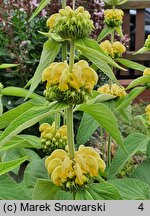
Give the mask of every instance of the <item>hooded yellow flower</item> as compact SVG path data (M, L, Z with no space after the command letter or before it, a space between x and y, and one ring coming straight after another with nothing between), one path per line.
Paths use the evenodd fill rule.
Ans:
M146 68L143 73L143 77L144 76L150 75L150 68Z
M124 87L121 87L116 84L112 84L111 86L107 84L106 84L102 86L100 87L99 87L97 91L100 93L113 95L117 97L122 97L126 96L126 93Z
M84 145L80 146L78 151L75 152L75 156L74 160L70 160L68 152L59 149L54 151L45 161L45 165L51 177L52 182L58 186L66 187L67 189L70 188L70 190L75 189L76 186L82 186L87 183L88 183L88 181L94 177L98 176L98 172L100 169L103 173L105 169L105 163L100 157L100 156L93 148L89 147L84 147Z
M126 50L125 46L118 41L117 41L112 44L111 44L109 40L107 40L103 41L100 45L100 46L105 53L109 55L113 58L117 58L121 56Z
M66 102L72 104L77 104L85 102L91 94L91 91L98 80L98 76L96 72L92 69L86 61L82 60L74 64L72 71L69 70L69 66L65 60L65 62L55 63L52 64L47 68L43 71L42 77L42 81L47 81L46 88L45 92L44 93L46 97L47 100L52 101L57 100L62 102Z

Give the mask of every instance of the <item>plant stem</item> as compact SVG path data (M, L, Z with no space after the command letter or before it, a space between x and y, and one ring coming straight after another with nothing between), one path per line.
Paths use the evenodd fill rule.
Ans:
M104 136L103 131L103 129L104 128L100 127L101 138L102 152L102 158L104 161L104 156L105 158L104 154L105 156L105 148L103 136Z
M74 62L75 50L75 46L74 41L71 40L70 43L70 60L69 63L70 71L71 73L73 68Z
M66 0L62 0L62 8L63 10L66 6Z
M75 0L73 0L72 5L73 3L73 10L75 10Z
M57 112L55 114L55 132L60 126L60 114L61 113Z
M73 160L75 155L74 140L74 136L73 121L73 106L69 106L71 107L67 108L66 113L67 131L68 145L69 151L69 155L71 160Z
M108 135L108 145L107 158L107 165L109 169L111 162L111 137L112 136Z

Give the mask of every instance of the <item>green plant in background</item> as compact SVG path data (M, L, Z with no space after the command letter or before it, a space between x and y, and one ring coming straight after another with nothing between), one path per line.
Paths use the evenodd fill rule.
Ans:
M25 98L27 100L17 107L6 112L0 117L0 127L1 131L0 142L0 154L1 158L0 169L0 182L3 186L0 195L0 199L74 199L78 200L107 199L150 199L150 188L149 183L144 180L137 177L124 179L116 179L116 176L130 158L137 152L146 147L149 153L149 144L150 138L149 134L135 133L131 134L124 140L119 130L118 123L115 115L119 113L125 120L130 120L129 104L143 91L148 88L147 81L142 81L134 80L126 89L132 89L128 95L124 88L120 86L113 72L114 68L124 69L118 63L137 69L144 71L146 67L130 61L120 58L125 49L120 43L117 51L114 39L114 29L122 36L120 21L118 26L112 26L102 31L99 37L98 42L90 38L89 35L93 28L89 13L82 7L75 8L75 1L73 1L73 8L66 6L66 1L62 1L62 8L58 13L54 14L48 19L47 24L50 28L49 33L42 33L48 38L44 45L39 64L32 79L28 82L29 90L16 87L11 87L1 88L1 96L8 95ZM106 166L104 159L92 147L88 147L83 145L99 125L104 128L110 136L115 140L119 147L112 161ZM103 71L109 78L109 83L99 88L98 91L92 90L98 81L97 68ZM82 120L77 134L77 138L75 143L74 130L74 122L73 115L76 111L80 111L84 112ZM36 124L40 123L41 138L32 135L20 134L27 128ZM100 40L110 33L112 41L108 46L110 52L106 53L99 44ZM34 93L33 92L41 81L46 82L46 88L44 92L44 97ZM20 165L26 161L25 168L23 177L19 176L18 182L11 177L13 172L17 177L22 170ZM50 1L42 0L32 17L39 13ZM75 62L75 55L78 50L87 58L89 62L82 60ZM61 62L54 61L60 50L62 51L62 58ZM110 5L115 6L125 1L107 1ZM144 80L149 79L149 75L143 75ZM8 184L10 189L6 194ZM65 53L68 47L69 54ZM108 18L106 24L111 22ZM107 158L110 158L108 153ZM110 144L108 151L110 151Z

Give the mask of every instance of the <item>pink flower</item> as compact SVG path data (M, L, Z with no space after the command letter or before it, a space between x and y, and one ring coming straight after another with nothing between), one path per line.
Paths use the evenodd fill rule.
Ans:
M37 0L32 0L31 2L30 0L30 5L36 7L40 4L37 3Z
M45 9L43 9L41 13L41 16L46 17L47 13Z

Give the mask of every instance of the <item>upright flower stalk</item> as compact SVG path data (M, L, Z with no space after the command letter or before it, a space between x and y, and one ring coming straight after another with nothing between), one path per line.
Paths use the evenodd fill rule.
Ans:
M67 108L66 113L66 117L67 129L68 145L70 159L73 160L75 156L75 152L74 139L74 135L73 118L73 105L71 105ZM72 73L72 71L74 63L75 49L75 45L73 40L70 40L70 52L69 69L70 73Z

